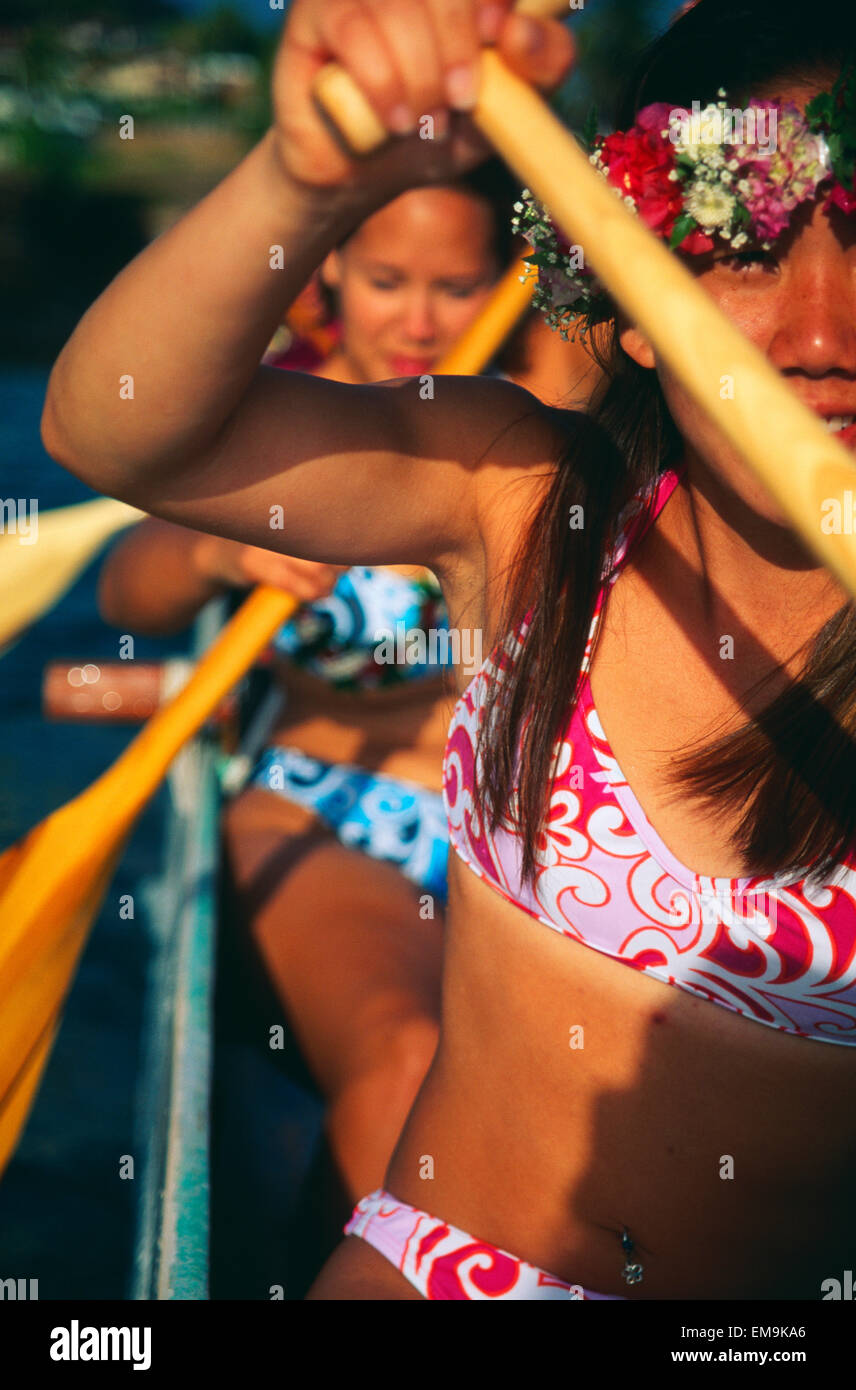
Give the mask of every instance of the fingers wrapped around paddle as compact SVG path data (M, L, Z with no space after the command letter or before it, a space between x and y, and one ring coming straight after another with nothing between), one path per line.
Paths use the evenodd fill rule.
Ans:
M295 0L274 65L272 96L280 156L290 175L307 184L331 186L380 181L411 185L459 174L489 154L489 147L466 118L478 95L480 56L485 43L494 44L513 70L541 88L553 87L568 71L573 61L573 43L566 29L553 18L514 14L509 0L327 0ZM392 143L369 159L355 160L315 100L315 85L320 73L333 62L354 82L377 123L380 144L385 135Z

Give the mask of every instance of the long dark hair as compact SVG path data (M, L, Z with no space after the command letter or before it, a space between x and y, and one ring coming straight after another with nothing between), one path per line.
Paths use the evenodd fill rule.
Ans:
M482 803L491 829L513 805L521 840L523 878L531 882L537 869L548 790L554 771L554 748L579 693L580 673L605 557L615 541L617 517L630 498L679 461L684 447L654 371L639 367L620 348L614 320L599 326L590 339L592 354L605 375L587 414L567 413L568 441L551 483L517 555L503 605L501 633L515 632L529 609L527 637L502 681L490 683L480 737ZM675 786L705 802L716 815L742 813L731 842L754 873L803 873L817 883L856 846L856 617L849 601L827 622L807 649L801 674L745 725L705 746L686 749L671 761L670 778ZM699 0L644 52L627 85L619 120L620 129L631 126L639 108L658 100L689 108L696 98L705 106L724 87L732 104L743 102L775 82L837 74L856 40L854 9L824 0L806 9L802 0ZM570 507L583 505L584 529L569 528ZM752 689L756 692L781 671L779 667Z

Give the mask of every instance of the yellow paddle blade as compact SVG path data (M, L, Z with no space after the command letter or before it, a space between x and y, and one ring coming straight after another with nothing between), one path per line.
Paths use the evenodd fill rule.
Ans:
M47 895L37 895L25 933L3 931L0 958L0 996L4 1003L0 1020L0 1174L13 1150L18 1133L25 1122L58 1027L62 1008L90 930L124 844L123 838L96 878L71 871L63 882L59 873L50 878L50 889L56 894L52 905ZM25 842L28 873L33 877L45 871L45 854L50 854L51 835L40 834L43 827L32 833L38 842ZM63 903L58 926L56 903Z
M67 991L90 925L98 910L127 835L112 832L109 845L97 843L97 827L89 824L71 846L65 835L74 833L73 802L32 830L22 843L6 853L15 859L12 876L0 899L3 921L0 938L0 1099L6 1096L20 1070L21 1060L31 1052L48 1021L57 1014Z
M49 1023L28 1056L7 1096L6 1101L0 1112L0 1173L2 1173L15 1147L19 1134L23 1131L56 1035L59 1019L59 1013Z
M196 732L297 606L297 599L277 589L260 587L250 596L199 663L187 686L150 720L112 767L87 790L52 814L0 857L0 1136L0 1173L11 1152L29 1107L24 1093L34 1094L37 1081L35 1056L44 1063L51 1044L40 1042L52 1020L57 1019L85 941L134 821L161 781L175 754Z
M28 626L54 605L105 542L118 531L140 520L146 514L133 507L110 498L98 498L89 502L33 514L30 520L31 534L5 532L0 538L0 589L4 595L0 614L0 647L8 645Z

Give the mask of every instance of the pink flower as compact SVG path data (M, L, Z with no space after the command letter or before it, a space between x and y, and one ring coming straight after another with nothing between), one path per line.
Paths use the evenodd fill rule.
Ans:
M636 127L647 132L653 132L658 135L664 130L668 130L670 116L674 108L667 103L653 103L642 109L637 113Z
M794 103L761 102L752 100L748 109L777 113L774 148L766 150L751 144L735 145L733 155L740 163L740 170L736 177L739 196L751 215L755 233L763 240L775 240L786 229L797 206L815 197L819 186L828 175L818 137L810 131L802 113ZM768 122L768 135L773 133Z
M849 191L840 183L836 180L824 206L824 210L828 210L830 206L836 206L849 215L856 210L856 191Z

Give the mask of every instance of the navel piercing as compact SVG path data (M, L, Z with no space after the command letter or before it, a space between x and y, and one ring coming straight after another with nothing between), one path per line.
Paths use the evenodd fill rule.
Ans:
M634 1254L635 1246L625 1226L621 1239L622 1248L627 1258L621 1273L628 1284L637 1284L641 1282L643 1277L643 1266L638 1263L630 1263L630 1257Z

